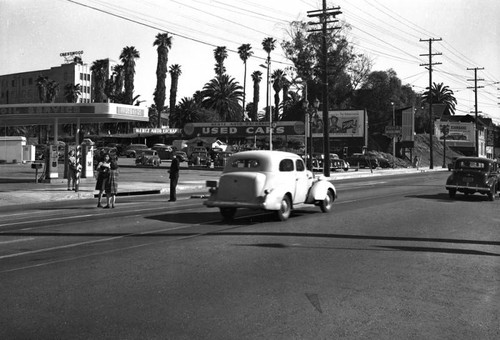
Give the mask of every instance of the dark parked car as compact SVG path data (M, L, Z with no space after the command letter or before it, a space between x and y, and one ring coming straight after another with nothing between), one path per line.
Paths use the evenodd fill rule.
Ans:
M495 160L479 157L458 157L455 162L452 169L453 173L449 176L446 182L446 189L448 190L450 198L454 198L457 192L461 192L467 195L476 193L480 193L488 196L489 200L493 201L500 190L500 174L498 164Z
M191 153L191 155L188 160L188 164L189 166L193 165L198 166L202 165L203 166L210 166L211 163L210 158L207 151L201 152L196 151Z
M184 162L188 160L188 156L187 156L186 152L182 151L175 151L174 154L179 161L180 162Z
M350 167L349 163L346 161L342 159L333 159L329 162L331 162L331 167L330 165L331 170L335 171L340 170L348 171Z
M142 150L144 151L139 151L136 157L136 161L135 162L138 167L140 165L145 166L150 166L159 167L161 163L161 160L155 150Z
M143 151L146 150L150 150L147 145L143 144L129 144L124 151L124 156L128 157L129 158L134 158Z
M231 152L219 152L215 155L214 166L222 166L222 167L226 165L227 161L232 154Z

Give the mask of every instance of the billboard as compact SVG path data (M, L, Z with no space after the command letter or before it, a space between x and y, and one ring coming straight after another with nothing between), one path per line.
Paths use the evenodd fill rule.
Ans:
M234 137L269 136L271 128L273 136L298 135L304 135L305 129L304 122L298 121L280 121L271 123L267 122L224 122L202 123L186 123L183 130L187 138L200 137Z
M364 137L365 117L365 110L337 110L335 111L328 111L328 117L329 137L335 137L339 138L344 137ZM311 118L311 129L313 137L323 137L323 121L321 113L316 112Z
M467 147L474 147L475 143L475 134L474 123L470 122L467 123L461 122L435 121L435 136L441 141L443 141L445 137L442 132L443 126L448 126L449 132L446 138L446 143L448 146Z

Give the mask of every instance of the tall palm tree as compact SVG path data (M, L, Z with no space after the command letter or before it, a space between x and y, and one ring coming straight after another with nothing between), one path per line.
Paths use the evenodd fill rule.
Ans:
M265 52L268 54L267 59L267 82L266 87L267 85L266 96L266 114L269 115L272 113L268 110L270 110L269 95L269 91L270 91L269 87L270 75L271 61L270 54L275 48L276 41L275 39L271 37L266 37L262 42L262 46Z
M225 46L218 46L214 51L214 57L216 61L215 68L215 72L217 76L219 76L223 75L226 71L226 69L224 65L224 61L228 56L227 50Z
M164 108L166 95L166 87L165 82L167 74L168 54L171 48L172 44L172 37L167 33L158 33L154 42L152 46L158 46L157 49L158 58L156 71L156 75L157 81L156 88L154 92L154 100L156 107L158 111L158 118L157 127L161 128L161 114Z
M135 59L140 58L140 54L135 48L134 46L127 46L123 48L123 49L119 57L122 62L124 66L125 94L125 104L133 105L134 82L135 72Z
M90 69L93 74L93 96L94 102L99 103L106 101L105 91L107 70L109 65L109 59L100 59L93 62Z
M81 94L81 89L82 89L80 84L73 84L69 83L65 85L65 91L64 95L67 102L70 103L76 103L78 102L78 98Z
M260 93L260 83L262 79L262 72L257 70L252 73L251 76L253 83L253 91L254 89L253 98L253 111L251 112L251 116L250 116L252 121L257 121L258 103L259 103Z
M176 116L175 112L176 110L176 99L178 88L178 83L179 77L182 73L180 64L175 64L170 66L169 72L171 76L170 100L169 102L170 104L170 121L173 122L173 116ZM177 121L180 123L180 120Z
M445 104L448 112L452 115L454 115L457 102L456 98L454 96L454 92L447 86L442 83L437 84L433 83L431 90L429 92L429 87L425 88L428 89L423 93L422 98L422 102L429 103L432 96L432 104Z
M253 53L251 50L251 45L249 44L242 44L238 49L238 53L240 57L244 64L244 73L243 94L243 102L242 106L245 112L246 88L247 67L247 61L251 56Z
M57 96L59 92L59 83L53 80L50 80L47 84L47 103L54 103Z
M221 121L225 122L230 121L242 121L242 108L240 104L240 101L243 95L242 88L234 79L225 74L213 79L205 85L202 91L203 97L203 107L214 110L219 114Z
M46 96L47 90L48 77L46 76L39 75L36 80L36 87L37 85L39 99L41 103L45 103L47 95Z
M275 112L274 121L277 121L279 117L279 110L278 110L280 102L279 92L283 89L283 85L285 80L285 75L284 71L280 69L276 69L277 70L274 70L271 79L272 77L273 83L273 88L275 92L274 98L275 104Z

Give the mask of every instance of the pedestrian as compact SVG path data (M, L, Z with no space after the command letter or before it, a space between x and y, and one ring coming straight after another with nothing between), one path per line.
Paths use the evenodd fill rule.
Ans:
M95 189L99 191L98 194L98 202L97 207L102 207L101 203L101 199L104 191L105 191L105 187L109 177L110 167L110 156L107 152L103 157L103 158L98 164L96 168L96 180L97 178Z
M107 205L103 208L115 208L115 204L118 187L118 166L117 159L113 158L110 162L110 168L108 180L106 181L105 186L106 199Z
M179 174L179 160L178 160L176 155L174 155L172 159L171 165L169 170L170 186L170 197L169 202L175 202L176 200L176 187L178 182Z
M73 190L78 191L79 177L79 172L81 172L81 164L80 166L79 161L76 157L75 152L74 150L70 150L68 154L68 163L67 184L67 188L68 192Z

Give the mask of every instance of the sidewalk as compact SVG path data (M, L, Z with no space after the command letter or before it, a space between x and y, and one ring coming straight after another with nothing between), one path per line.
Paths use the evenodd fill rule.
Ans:
M52 179L50 183L35 183L35 170L31 169L31 163L21 164L0 164L0 206L37 203L61 200L94 199L96 193L95 186L95 178L82 179L79 192L67 191L67 181L63 177L61 168L58 179ZM121 164L119 179L119 196L150 194L169 194L168 169L166 163L159 168L140 168L127 164L127 160L119 159ZM177 190L178 194L209 194L205 184L207 180L218 180L222 169L187 168L187 166L182 166ZM381 169L370 170L366 169L344 171L331 173L330 180L336 180L350 178L385 176L406 173L415 173L423 171L430 171L428 167L417 169L413 168ZM447 171L444 169L435 167L432 171Z

